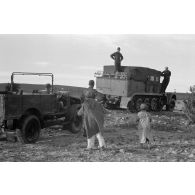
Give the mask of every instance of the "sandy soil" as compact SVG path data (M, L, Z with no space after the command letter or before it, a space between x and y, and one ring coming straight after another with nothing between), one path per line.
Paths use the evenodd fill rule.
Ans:
M40 140L35 144L23 144L16 142L0 141L0 161L76 161L123 161L121 162L128 161L195 161L195 126L186 127L187 118L181 113L172 112L152 113L153 123L152 121L153 133L155 138L155 142L150 149L143 149L139 147L136 124L134 123L135 114L130 114L123 110L112 110L111 113L106 115L104 135L108 148L104 151L95 150L91 152L85 150L86 146L86 138L82 137L82 132L75 135L66 130L63 130L58 126L42 130Z

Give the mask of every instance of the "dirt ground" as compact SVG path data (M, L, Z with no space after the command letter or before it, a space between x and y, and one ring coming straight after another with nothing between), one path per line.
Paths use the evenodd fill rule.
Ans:
M103 133L107 144L107 149L104 151L95 150L91 152L85 150L86 146L86 138L82 137L82 132L78 134L71 134L69 131L63 130L58 126L42 130L41 136L39 140L36 144L23 144L16 142L0 141L0 161L51 161L78 161L112 161L116 162L123 161L181 161L195 161L195 126L186 127L187 118L180 112L170 112L152 113L153 120L152 125L153 133L155 138L155 142L150 149L144 148L140 148L137 133L137 128L135 122L135 114L130 114L126 111L122 110L112 110L110 114L106 114L105 129Z

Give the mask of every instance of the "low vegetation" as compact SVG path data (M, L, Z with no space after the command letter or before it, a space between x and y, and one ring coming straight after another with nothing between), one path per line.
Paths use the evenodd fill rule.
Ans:
M60 126L55 126L51 128L44 129L41 135L41 139L35 144L23 144L16 142L0 141L0 161L76 161L150 161L195 161L195 131L193 125L186 125L189 119L181 112L170 112L152 113L153 122L152 123L153 134L155 138L155 142L151 148L152 149L141 149L138 142L137 129L134 118L135 118L135 114L130 114L126 111L122 110L113 110L110 114L106 115L106 118L104 134L107 144L107 150L103 151L95 150L91 152L85 150L86 146L86 138L82 137L82 132L78 134L72 134L68 131L62 130Z

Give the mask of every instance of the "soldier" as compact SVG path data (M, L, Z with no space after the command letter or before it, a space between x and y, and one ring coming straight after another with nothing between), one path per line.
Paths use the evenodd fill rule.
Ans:
M118 47L117 50L118 51L114 53L109 56L115 61L115 72L121 72L121 62L123 59L123 57L121 53L120 52L120 47Z
M104 149L106 146L102 133L104 122L104 115L106 112L106 111L102 106L101 104L94 100L93 90L89 90L85 92L85 97L81 107L79 111L78 112L78 116L82 116L84 133L85 137L87 137L87 144L88 142L87 149L90 149L88 150L94 149L95 145L95 138L97 138L99 143L99 147L100 149Z
M162 73L161 71L161 76L165 77L164 78L163 81L161 85L161 93L165 93L167 87L169 83L171 74L171 71L168 70L168 67L165 67L165 69Z
M97 92L94 88L95 83L94 80L90 80L89 83L89 87L85 90L83 92L81 96L81 101L83 102L85 98L85 94L89 92L90 93L90 97L93 99L95 99L97 94Z
M95 98L97 94L97 92L94 88L95 83L94 80L90 80L89 83L89 87L85 90L83 92L81 96L81 102L83 103L86 98L86 93L89 97L90 95L90 98L95 99ZM84 128L84 124L82 128L83 130L83 136L86 137L87 136L85 126Z
M140 113L139 111L137 117L138 127L138 131L139 137L140 145L143 149L143 147L146 143L149 149L150 147L150 145L154 140L151 130L151 120L152 122L151 116L147 111L147 105L145 104L141 104L140 107Z

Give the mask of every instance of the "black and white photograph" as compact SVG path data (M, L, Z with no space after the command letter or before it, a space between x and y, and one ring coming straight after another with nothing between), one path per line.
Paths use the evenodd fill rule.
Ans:
M22 194L57 194L76 194L94 195L108 194L117 195L136 194L161 194L194 194L195 142L195 82L194 71L195 55L194 2L190 0L150 0L144 1L118 0L54 0L0 0L0 162L1 174L0 178L1 188L0 193L4 195Z
M195 89L193 72L195 60L194 50L195 46L195 35L135 35L125 34L110 35L62 34L58 35L52 34L30 34L17 34L13 35L0 35L1 69L0 99L1 103L0 111L1 117L1 152L0 161L52 161L79 162L88 161L102 162L161 161L169 162L176 161L195 161L195 134L194 130L195 114Z

